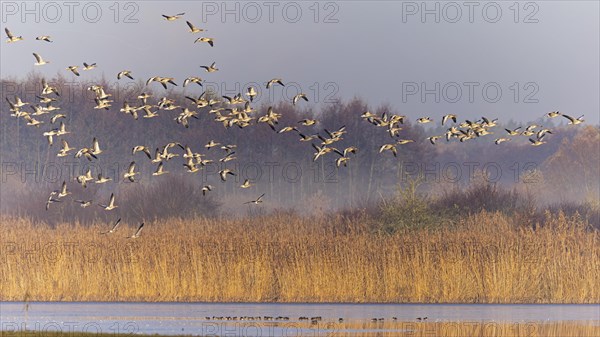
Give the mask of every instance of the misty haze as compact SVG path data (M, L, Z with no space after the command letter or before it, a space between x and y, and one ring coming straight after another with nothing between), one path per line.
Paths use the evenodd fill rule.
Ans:
M134 2L2 2L0 15L5 39L0 48L0 215L2 335L76 332L80 334L235 335L407 336L435 331L438 336L599 336L600 268L600 31L598 2L447 2L443 1L249 2L172 1Z

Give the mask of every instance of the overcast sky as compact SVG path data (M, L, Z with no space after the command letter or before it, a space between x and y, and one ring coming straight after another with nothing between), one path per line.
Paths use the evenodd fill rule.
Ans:
M74 76L65 69L68 65L97 62L98 69L82 73L81 80L89 80L103 76L116 83L116 73L124 69L131 69L136 80L158 75L173 77L180 86L187 76L198 76L221 87L221 94L231 94L243 90L247 83L263 83L274 77L281 77L286 84L286 96L291 98L298 89L306 93L314 104L327 104L332 96L347 99L357 96L363 98L373 107L389 103L397 112L413 117L427 115L437 118L446 113L453 112L469 118L485 115L503 119L532 120L553 109L576 116L584 114L587 122L599 123L599 47L599 1L586 1L492 2L427 2L424 9L421 2L365 1L324 2L204 2L184 1L121 2L118 11L115 2L20 2L3 1L0 24L26 39L15 43L1 43L1 78L22 77L35 70L48 77L61 73L70 79ZM41 67L34 67L32 52L37 52L52 63ZM199 36L214 37L214 49L204 43L192 43ZM189 33L185 20L209 31L196 34ZM208 74L199 67L217 61L218 72ZM173 15L185 11L183 19L168 22L160 14ZM55 42L49 43L34 40L38 35L50 35ZM275 101L282 99L281 87L270 93Z

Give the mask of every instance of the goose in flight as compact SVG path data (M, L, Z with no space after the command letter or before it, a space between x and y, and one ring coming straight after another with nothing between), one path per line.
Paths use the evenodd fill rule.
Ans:
M201 82L202 82L202 79L198 77L189 77L185 79L183 83L183 87L185 87L190 83L195 83L202 87L203 86Z
M66 197L68 195L72 193L67 191L67 186L66 181L63 181L60 191L56 191L57 193L57 197L60 198Z
M57 114L52 117L51 116L50 123L53 124L60 118L66 118L66 115L62 114Z
M187 161L188 162L182 165L187 168L187 172L192 173L198 172L200 169L196 164L194 161L194 158L188 158Z
M263 195L260 195L257 199L245 202L244 204L249 204L253 203L254 204L258 204L263 202L262 198L264 197L265 193L261 194Z
M86 188L87 186L87 182L93 180L93 178L91 174L91 169L90 171L89 167L85 174L77 176L75 179L77 182L81 184L83 188Z
M214 39L212 38L204 37L200 37L193 42L196 43L200 42L204 42L208 43L211 47L214 47Z
M244 183L241 186L240 184L240 188L245 188L243 189L249 188L255 185L250 183L249 179L245 179Z
M119 218L114 224L111 229L105 232L101 232L100 234L111 234L115 232L120 224L121 220L121 218Z
M207 192L208 192L213 190L213 186L211 185L206 185L202 187L202 192L203 196L205 196Z
M510 141L510 138L499 138L497 139L493 142L497 145L501 144L503 142Z
M379 150L379 153L381 153L384 151L390 151L393 153L394 157L397 157L397 150L395 146L395 144L385 144L381 146Z
M254 87L252 86L251 86L247 88L247 90L246 94L249 98L251 103L252 102L253 102L254 97L257 96L257 93Z
M415 140L405 139L401 139L396 142L396 143L400 145L408 144L409 143L413 143L414 141Z
M531 141L532 146L539 146L546 143L547 142L542 140L543 136L542 138L536 138L535 140L531 138L529 138L530 143Z
M96 184L100 184L108 182L113 180L111 178L103 177L101 173L99 173L96 181L95 182Z
M433 146L434 145L436 144L436 140L442 137L440 136L431 136L426 138L428 139L426 140L429 140Z
M318 123L318 121L314 119L304 119L297 122L305 126L310 126L314 125Z
M179 13L175 15L164 15L163 13L162 17L163 17L168 21L173 21L178 19L182 16L186 14L183 12L184 13Z
M579 116L581 117L575 118L574 118L568 115L562 114L562 116L569 120L568 126L569 125L577 125L583 123L585 120L583 118L584 115Z
M42 95L48 95L52 93L57 94L55 95L60 96L60 93L59 93L57 88L53 86L49 85L45 79L42 79Z
M300 93L294 96L292 101L293 105L296 105L297 101L301 99L306 100L304 101L308 102L308 98L307 98L306 94L302 93Z
M115 204L115 200L114 193L111 193L111 196L110 196L108 205L104 205L100 204L99 206L103 208L108 211L112 210L119 207L116 205Z
M446 114L448 115L444 115L442 119L442 127L448 119L451 119L455 124L457 121L457 116L454 114Z
M155 172L151 174L154 176L158 176L169 173L169 171L164 171L163 168L163 164L164 163L160 162Z
M67 156L70 151L74 150L74 148L69 147L69 146L66 140L62 139L61 138L61 143L62 147L57 155L59 157L63 157Z
M139 237L144 226L144 223L141 223L134 234L125 238L129 238L134 239Z
M78 66L68 66L66 69L71 71L74 75L79 76L80 76L80 74L77 69L78 69Z
M266 87L268 89L273 85L277 83L278 84L282 85L280 86L285 86L280 78L274 78L267 82Z
M96 63L88 64L85 62L83 62L84 68L82 69L87 70L91 70L95 68L96 68L97 64Z
M199 66L204 69L209 73L214 72L215 72L219 70L216 66L216 62L214 62L209 66Z
M7 27L6 29L5 27L5 32L7 36L7 43L17 42L18 41L23 40L22 36L14 36Z
M73 201L79 203L81 208L85 208L91 205L92 204L92 200L75 200Z
M127 70L123 70L117 74L117 79L119 79L119 80L124 77L127 77L132 80L134 79L131 74L131 71Z
M128 179L131 182L135 182L134 177L139 174L139 172L135 172L135 161L131 162L125 174L123 175L124 179Z
M418 123L423 124L428 123L434 121L429 117L421 117L423 118L418 118L417 121Z
M178 85L174 82L174 78L165 77L155 76L156 77L152 77L147 80L146 85L148 85L154 81L158 82L165 88L163 89L167 89L167 83L169 83L175 86L177 86Z
M50 61L45 61L39 54L35 53L33 53L33 57L34 56L36 60L36 64L35 62L34 65L39 66L44 65L50 63Z
M515 130L505 129L505 130L508 134L512 136L516 136L520 134L519 131L521 128L522 127L518 127L514 129Z
M559 116L562 115L559 111L551 111L544 115L549 118L554 118Z
M336 160L336 166L339 167L342 165L344 165L344 167L347 167L347 162L348 162L350 158L348 157L342 156Z
M190 33L197 33L205 31L204 29L201 29L194 26L190 21L186 21L187 26L188 25Z
M135 153L140 152L141 152L145 153L147 157L151 160L152 160L152 156L149 149L145 146L134 146L132 150L132 155L135 155Z
M53 198L56 193L54 190L52 193L51 191L49 198L47 200L45 208L47 212L48 209L49 211L50 204L57 202L61 202L61 200Z
M46 35L44 35L36 37L36 40L50 42L54 42L51 39L51 37Z
M232 171L229 169L224 169L220 171L219 170L219 174L222 181L225 182L228 174L231 175L235 176L236 174Z

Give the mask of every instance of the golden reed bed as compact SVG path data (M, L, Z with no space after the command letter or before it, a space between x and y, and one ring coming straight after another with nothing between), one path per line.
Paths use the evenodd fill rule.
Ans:
M545 226L534 230L517 225L515 219L498 213L482 213L470 216L455 224L429 230L401 231L393 235L376 234L370 217L336 217L305 218L283 213L276 213L268 216L242 219L213 219L148 221L139 239L125 239L139 223L124 224L115 234L99 235L111 225L103 222L90 227L64 223L53 228L21 219L1 218L0 301L130 301L369 302L542 303L599 303L600 244L598 231L588 230L581 220L560 215L548 220Z

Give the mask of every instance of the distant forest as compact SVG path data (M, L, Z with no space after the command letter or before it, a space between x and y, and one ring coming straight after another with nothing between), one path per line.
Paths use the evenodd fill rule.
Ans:
M378 202L415 177L422 177L421 192L433 195L466 188L478 177L509 188L523 188L534 194L539 202L579 201L598 197L599 183L600 127L586 124L557 126L543 115L549 111L534 112L541 117L526 124L502 120L502 116L484 116L490 119L499 118L492 134L461 142L456 139L446 140L443 136L449 126L441 126L442 114L429 116L435 121L422 127L409 112L397 111L387 106L375 107L360 99L320 105L317 111L311 103L282 102L272 105L273 111L282 115L275 130L294 125L299 131L275 132L267 124L254 121L247 127L226 127L209 112L210 107L199 108L178 89L164 90L158 86L147 87L141 81L128 89L111 90L111 85L104 80L95 83L104 87L114 101L109 109L95 109L94 93L85 89L93 83L69 84L61 77L46 80L59 88L61 94L52 105L61 109L38 117L43 123L39 127L27 126L22 118L11 117L9 101L14 102L15 96L32 105L42 105L36 97L42 91L41 76L32 74L25 80L2 79L0 112L1 208L3 212L26 215L32 212L43 212L48 194L66 181L74 199L89 199L104 203L113 192L122 208L135 206L124 198L138 199L138 212L146 214L145 207L166 208L170 201L186 199L206 214L212 214L219 208L233 212L245 202L265 193L264 208L293 208L299 211L326 211L332 209L361 207ZM174 146L169 151L180 155L164 163L164 170L171 172L161 176L151 176L157 167L141 151L132 156L132 147L146 145L152 152L170 142L178 142L214 161L195 173L186 172L181 148ZM143 111L137 119L120 111L125 100L131 105L141 105L137 96L142 92L151 93L148 104L156 104L161 97L173 99L176 105L198 112L197 119L190 118L188 129L175 121L182 108L169 111L159 110L157 118L143 118ZM349 154L347 166L336 167L337 153L328 153L313 162L314 144L320 146L320 140L300 141L300 135L326 134L324 130L334 131L346 127L341 140L331 145L341 151L350 146L358 148L357 154ZM495 145L494 138L509 137L505 129L524 128L532 123L551 129L552 133L545 136L546 144L532 147L526 136L513 136L510 141ZM374 125L360 116L367 111L377 114L408 114L395 140L382 128ZM89 168L95 178L100 173L113 181L102 185L91 183L84 189L73 179ZM103 152L93 161L72 156L79 148L90 147L95 136ZM59 125L62 120L70 133L55 138L52 147L42 134ZM212 140L223 145L237 145L232 149L235 160L218 162L228 154L218 146L208 149L204 145ZM405 138L414 142L397 146L397 158L389 151L379 152L381 145ZM134 183L124 181L123 174L133 160L141 174ZM75 150L65 157L56 157L61 147L60 139L65 139ZM253 117L265 116L268 105L255 103ZM237 174L222 182L217 172L227 167ZM308 127L298 122L307 118L319 120L317 124ZM66 116L51 125L50 116L60 112ZM246 178L256 186L246 189L239 188ZM215 188L204 196L200 189L210 184ZM427 138L433 135L442 136L434 145ZM66 205L50 212L65 212ZM79 206L74 203L67 208L75 210ZM33 109L26 106L21 109L32 113ZM457 111L459 123L464 120ZM212 92L205 97L218 97ZM91 214L103 211L95 208Z

